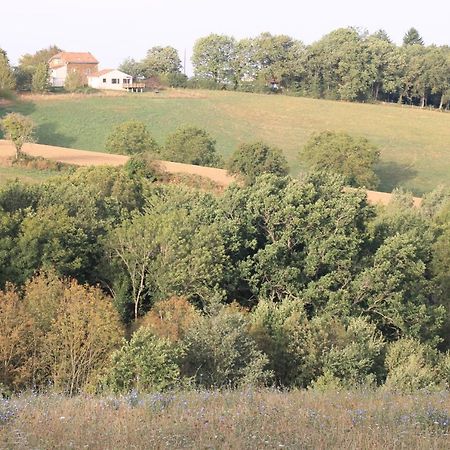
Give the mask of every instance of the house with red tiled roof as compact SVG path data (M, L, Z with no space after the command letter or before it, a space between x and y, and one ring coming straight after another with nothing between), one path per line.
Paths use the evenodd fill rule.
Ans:
M105 69L87 76L88 84L91 87L97 89L107 89L116 90L131 89L133 80L132 76L125 73L119 70L115 69Z
M92 74L98 72L98 65L99 63L91 53L87 52L61 52L51 57L49 61L50 79L51 85L57 87L63 87L68 74L75 72L79 73L83 81L87 84L87 77Z

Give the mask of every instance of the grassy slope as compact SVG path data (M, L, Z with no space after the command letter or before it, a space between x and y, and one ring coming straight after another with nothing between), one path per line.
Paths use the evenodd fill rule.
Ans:
M24 182L31 183L36 183L41 182L51 177L60 174L57 172L46 170L28 169L17 167L0 167L0 186L5 184L16 179Z
M147 94L104 97L78 97L63 99L40 99L35 97L30 101L18 105L14 109L29 115L39 124L38 137L40 143L91 150L103 151L105 139L115 125L131 118L145 121L157 140L162 143L167 135L180 125L188 123L207 129L217 141L217 148L226 158L239 143L261 139L284 149L294 174L301 169L297 156L299 150L312 132L324 130L340 130L366 136L381 148L383 162L378 169L381 180L380 190L389 191L398 184L402 185L418 194L431 190L437 185L448 181L450 172L450 114L393 105L376 105L348 103L270 95L262 95L226 92L192 91L181 92L179 96L172 90L161 94Z

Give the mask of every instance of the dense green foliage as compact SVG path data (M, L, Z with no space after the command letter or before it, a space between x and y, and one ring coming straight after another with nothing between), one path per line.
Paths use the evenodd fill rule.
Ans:
M10 65L9 60L5 52L0 48L0 92L5 91L9 91L15 89L16 85L16 80L11 66Z
M215 140L203 129L192 126L182 126L168 136L162 153L162 157L170 161L179 162L197 165L216 167L220 167L222 163L221 158L217 155L215 147Z
M0 129L4 132L6 139L11 140L16 150L16 160L21 156L21 152L23 145L27 142L33 142L33 138L35 126L34 122L29 118L18 113L10 113L0 120Z
M374 170L376 164L379 160L380 154L376 147L365 138L361 137L353 137L345 133L341 133L326 131L325 132L314 134L305 145L301 151L300 157L307 167L313 170L321 170L338 173L344 177L347 184L356 187L365 187L371 189L376 188L379 181Z
M160 391L175 387L180 384L181 378L179 365L183 352L182 347L172 343L167 339L157 337L148 329L144 327L136 331L129 342L125 341L122 347L114 352L111 356L111 366L108 373L105 377L104 384L114 392L128 392L135 389L141 392Z
M448 383L450 329L448 287L448 193L440 189L425 199L420 209L413 207L409 196L399 193L389 207L377 208L368 205L364 191L346 189L343 177L322 172L295 179L267 173L255 178L253 185L232 185L220 196L181 187L160 184L127 168L88 168L31 187L15 181L0 189L0 321L4 333L0 343L0 383L9 391L50 382L64 392L135 389L150 391L188 384L209 387L272 383L282 386L325 389L384 384L386 389L438 388ZM120 347L119 315L132 339ZM81 363L66 358L70 347ZM103 288L80 287L76 282L99 286Z
M227 163L227 169L229 173L235 175L247 184L251 184L255 182L256 178L264 173L272 173L280 176L287 175L288 171L288 164L281 150L277 148L271 147L261 141L253 144L241 144L235 152L230 157Z
M39 93L44 93L48 91L50 86L49 81L49 68L47 63L39 63L36 67L32 76L31 87L32 91Z
M441 108L448 107L450 98L450 50L448 46L424 46L419 33L413 27L405 34L403 47L399 47L392 43L386 33L381 30L373 34L363 33L354 28L341 28L335 30L308 46L287 36L264 33L254 38L245 38L237 42L233 37L213 34L199 39L194 46L192 62L197 80L206 80L214 84L240 90L257 92L283 89L290 93L321 98L361 101L373 101L382 100L403 102L424 106L428 104Z
M22 55L19 61L19 65L15 69L15 74L17 82L17 88L20 90L32 90L38 92L43 92L48 89L49 79L48 62L51 57L62 51L59 47L53 45L37 51L33 54L26 54ZM46 68L46 72L44 72L44 67Z
M105 144L106 150L113 153L130 154L136 154L148 152L158 153L158 145L151 135L144 122L134 120L130 120L119 125L114 129L108 137Z
M119 67L119 69L135 78L152 78L163 86L178 87L185 87L187 78L181 71L181 62L177 50L170 46L156 46L149 49L145 57L141 61L137 61L132 58L125 59Z

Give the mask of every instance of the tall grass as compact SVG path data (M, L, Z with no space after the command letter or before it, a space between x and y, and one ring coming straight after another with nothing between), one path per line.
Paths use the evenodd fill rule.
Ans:
M157 449L168 448L217 449L221 448L234 449L286 448L293 449L383 449L448 448L450 440L450 392L403 395L381 392L345 392L323 393L312 391L281 392L273 390L244 389L239 391L187 392L140 395L134 393L120 397L98 397L80 396L72 398L56 395L35 396L30 394L8 400L0 400L0 448L24 448L55 449L78 448L101 449Z

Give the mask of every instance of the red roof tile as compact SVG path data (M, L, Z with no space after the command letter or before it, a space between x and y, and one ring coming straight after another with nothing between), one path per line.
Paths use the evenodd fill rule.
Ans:
M50 58L50 62L55 59L60 59L66 63L91 63L98 64L98 62L92 54L88 52L82 53L84 52L61 52Z

